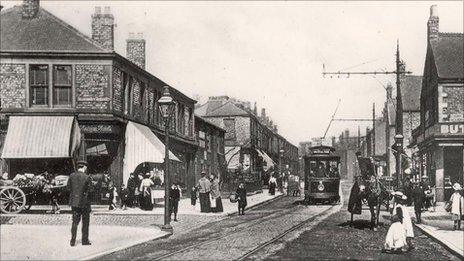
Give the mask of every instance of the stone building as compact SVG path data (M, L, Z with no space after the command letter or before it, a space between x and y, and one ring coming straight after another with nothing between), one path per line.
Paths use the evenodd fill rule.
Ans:
M439 18L435 4L430 10L430 15L427 26L428 31L427 47L420 99L420 125L412 131L413 140L412 145L417 146L420 164L420 173L428 178L431 185L436 187L437 201L448 200L450 189L448 189L452 183L457 182L463 184L464 178L464 143L464 61L464 35L460 33L439 33Z
M41 7L38 0L25 0L22 6L17 6L1 11L0 50L0 81L1 85L0 100L0 144L3 158L10 174L25 172L38 173L45 170L59 174L70 174L77 158L86 158L89 163L89 172L93 174L109 172L116 184L125 183L129 174L147 162L163 163L164 158L163 141L164 135L164 125L157 102L166 83L145 70L145 45L143 40L133 36L127 41L127 59L114 51L114 18L108 7L97 7L92 17L92 36L88 37ZM171 134L172 168L184 185L189 181L188 177L193 175L194 159L197 147L194 129L194 100L175 89L170 87L171 94L176 102L175 116L171 122Z
M257 115L256 103L252 110L249 102L244 102L225 96L210 97L206 103L196 108L196 113L208 121L226 130L225 139L225 156L228 173L227 180L231 186L240 180L245 180L247 183L247 189L254 190L259 190L269 177L269 172L276 169L280 166L291 172L298 173L298 149L277 133L277 127L274 125L271 126L271 122L263 109L260 116ZM283 149L283 153L279 152Z

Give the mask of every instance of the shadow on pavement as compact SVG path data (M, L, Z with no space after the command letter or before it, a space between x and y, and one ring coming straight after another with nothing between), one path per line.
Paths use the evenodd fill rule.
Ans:
M371 230L371 225L370 220L354 220L352 226L351 223L349 220L345 222L337 225L340 227L352 227L356 229L362 230L367 229ZM378 226L383 228L384 224L383 222L379 222Z

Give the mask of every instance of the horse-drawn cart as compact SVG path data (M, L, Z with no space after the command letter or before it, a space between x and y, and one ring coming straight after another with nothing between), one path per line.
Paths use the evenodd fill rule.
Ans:
M0 183L0 211L5 214L16 214L26 209L27 211L37 201L39 197L46 195L47 196L51 194L52 192L64 189L67 183L67 176L58 176L54 178L52 183L41 175L26 174L24 175L20 175L11 180L2 180Z

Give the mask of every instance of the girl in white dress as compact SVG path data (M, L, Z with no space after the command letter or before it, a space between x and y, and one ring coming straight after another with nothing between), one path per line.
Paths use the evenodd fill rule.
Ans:
M402 223L406 231L406 241L410 250L414 248L412 244L412 240L414 237L414 233L411 218L408 210L406 206L405 205L405 201L407 200L407 196L406 196L401 192L395 192L395 204L393 210L393 215L397 215L398 210L396 209L401 208L403 217Z

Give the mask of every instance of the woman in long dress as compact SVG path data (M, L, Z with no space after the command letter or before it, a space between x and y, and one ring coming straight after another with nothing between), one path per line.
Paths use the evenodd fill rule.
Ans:
M269 180L269 192L271 195L275 195L275 191L277 183L276 180L276 178L272 175Z
M141 182L139 190L140 190L141 194L141 199L140 206L142 210L152 210L153 206L151 194L151 187L155 185L151 179L150 180L150 175L151 174L147 173L144 178Z
M216 177L218 176L214 174L212 175L211 190L211 194L212 202L214 202L214 208L212 205L212 212L223 212L223 208L220 190L219 179Z

